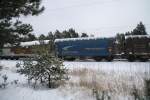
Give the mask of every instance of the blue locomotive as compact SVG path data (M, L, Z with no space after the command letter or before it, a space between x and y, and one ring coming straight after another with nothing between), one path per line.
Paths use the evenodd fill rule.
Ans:
M108 61L109 61L113 60L114 56L113 54L114 39L112 38L100 38L89 37L85 38L74 38L60 39L56 39L55 42L56 55L61 58L65 59L66 60L75 60L77 58L81 58L79 59L86 58L92 58L96 60L97 61L101 61L99 60L106 59Z

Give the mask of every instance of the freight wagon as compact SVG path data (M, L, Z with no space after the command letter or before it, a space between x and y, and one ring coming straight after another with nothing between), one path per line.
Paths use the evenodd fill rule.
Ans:
M97 61L101 61L99 60L105 59L109 61L113 60L114 54L113 56L114 52L113 54L114 39L112 38L93 38L95 37L89 38L90 37L86 38L74 38L60 39L56 39L55 41L56 55L61 58L68 60L75 60L77 58L81 58L79 59L86 58L92 58L96 60Z
M33 56L33 52L32 54L31 48L21 47L3 47L5 48L1 49L0 59L14 59L18 60L20 58L24 58Z
M137 60L137 59L141 61L148 61L146 60L150 59L150 35L128 35L130 36L126 36L125 39L125 47L124 45L125 49L124 48L125 52L125 55L128 60L131 61Z
M20 46L17 46L5 45L4 48L0 49L0 59L17 59L17 60L21 58L32 57L37 54L35 53L36 49L43 46L47 46L49 42L49 40L45 40L43 41L36 41L22 42L21 41Z

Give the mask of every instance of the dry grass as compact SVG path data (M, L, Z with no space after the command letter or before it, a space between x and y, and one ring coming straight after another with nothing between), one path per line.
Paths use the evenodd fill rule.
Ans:
M112 93L123 94L128 95L130 95L134 85L140 92L140 94L143 94L143 91L142 93L144 86L143 75L139 75L139 73L129 74L128 76L128 73L121 73L121 74L114 72L107 73L99 70L96 70L84 68L82 69L75 69L71 70L69 74L70 74L71 78L69 82L69 85L73 87L74 86L79 87L83 87L89 89L97 89L99 91L108 91Z

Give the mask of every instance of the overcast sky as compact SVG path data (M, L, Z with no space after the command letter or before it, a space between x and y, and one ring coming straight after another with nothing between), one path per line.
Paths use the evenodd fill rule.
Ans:
M74 28L76 31L81 33L84 32L91 34L93 34L96 36L114 36L116 33L121 32L125 32L130 31L135 28L137 24L141 21L145 24L148 33L150 34L150 0L43 0L42 6L43 5L44 5L46 9L45 10L42 14L38 16L30 17L23 18L24 22L29 23L33 26L35 35L43 34L47 34L50 31L54 32L57 29L61 31L66 30L70 28Z

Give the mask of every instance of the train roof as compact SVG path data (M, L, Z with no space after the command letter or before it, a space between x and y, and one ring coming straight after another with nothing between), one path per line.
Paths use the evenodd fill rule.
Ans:
M82 37L80 38L69 38L59 39L55 39L54 43L55 42L58 42L71 41L84 40L93 40L102 39L111 38L109 37Z
M132 38L150 38L150 35L129 35L125 36L125 39Z
M20 46L24 46L22 47L26 46L39 45L41 44L40 41L36 40L38 41L35 41L23 42L20 43ZM46 44L48 44L49 40L44 40L42 41Z
M40 45L41 43L46 44L50 43L49 42L49 40L43 40L39 41L41 40L35 40L37 41L32 41L24 42L20 42L20 46L22 47L26 47L36 45ZM14 46L16 45L12 45L9 43L5 44L4 43L4 48L9 48Z

